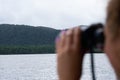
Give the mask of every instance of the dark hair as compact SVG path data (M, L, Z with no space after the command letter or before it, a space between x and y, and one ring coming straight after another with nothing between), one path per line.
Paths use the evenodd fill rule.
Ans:
M112 37L117 38L119 35L120 37L120 0L110 0L107 10L107 16L106 25L108 28L112 36Z

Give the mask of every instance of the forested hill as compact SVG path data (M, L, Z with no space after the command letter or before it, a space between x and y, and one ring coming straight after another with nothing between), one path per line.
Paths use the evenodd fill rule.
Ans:
M59 34L60 30L58 30L51 28L39 26L37 27L25 25L18 25L4 24L0 24L0 55L3 54L42 54L51 53L55 53L55 46L54 44L56 36ZM96 49L95 48L96 52L101 52L100 50Z
M57 36L60 31L61 30L51 29L53 28L43 27L41 26L37 27L25 25L15 25L5 24L1 24L0 27L0 45L49 45L54 44L55 37Z

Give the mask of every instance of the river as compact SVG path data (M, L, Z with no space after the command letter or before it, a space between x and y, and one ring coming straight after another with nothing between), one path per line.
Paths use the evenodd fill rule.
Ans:
M38 54L34 55L0 55L0 80L58 80L56 68L56 54ZM105 54L95 54L95 62L96 72L97 80L116 80L115 77L114 71L113 70ZM84 68L83 71L83 75L81 80L91 80L90 66L90 62L89 55L88 53L85 57L83 68Z

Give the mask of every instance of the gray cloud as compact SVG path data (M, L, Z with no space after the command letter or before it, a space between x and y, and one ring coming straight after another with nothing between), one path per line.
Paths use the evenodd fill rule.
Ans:
M108 1L109 0L0 0L0 23L20 24L24 24L38 26L46 26L56 28L67 28L78 25L83 24L87 25L92 23L99 22L105 22L106 12L106 8Z

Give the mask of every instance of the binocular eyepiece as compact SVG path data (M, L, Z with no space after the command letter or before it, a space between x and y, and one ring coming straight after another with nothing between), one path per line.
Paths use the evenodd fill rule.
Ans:
M81 33L82 37L81 39L82 49L87 50L93 49L92 50L92 52L102 52L102 51L104 44L104 38L105 40L104 33L104 28L103 24L99 23L100 24L94 24L88 27L86 30L82 31L82 35Z

